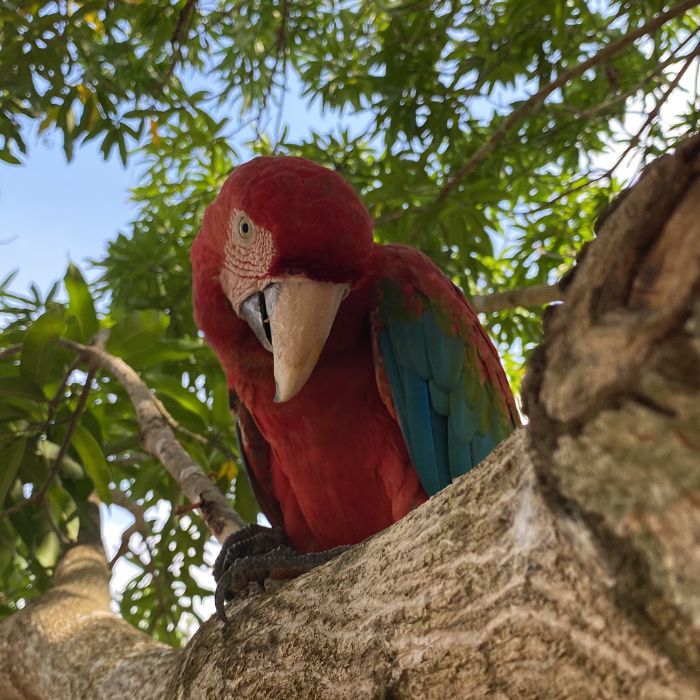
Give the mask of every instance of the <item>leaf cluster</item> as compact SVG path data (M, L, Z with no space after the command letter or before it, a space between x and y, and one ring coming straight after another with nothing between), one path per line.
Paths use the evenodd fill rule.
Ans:
M49 585L51 573L63 548L90 526L89 500L97 497L105 507L126 502L145 515L145 524L137 536L123 543L121 554L131 564L132 578L120 602L124 616L160 639L176 644L181 637L183 615L197 620L199 613L193 601L209 594L194 570L201 565L208 532L199 520L177 510L186 506L178 487L158 462L141 449L135 412L123 387L108 374L93 371L88 361L60 345L63 338L86 344L108 333L105 349L135 367L171 416L182 445L225 492L236 482L238 460L225 383L208 348L198 336L171 332L169 315L163 310L146 309L114 314L97 314L94 297L77 266L70 265L64 278L43 298L35 287L27 296L8 291L9 278L0 285L0 311L5 321L0 339L0 406L0 453L4 457L0 480L0 614L8 615ZM248 484L242 484L233 501L243 516L254 520L258 510ZM156 517L166 501L168 516Z

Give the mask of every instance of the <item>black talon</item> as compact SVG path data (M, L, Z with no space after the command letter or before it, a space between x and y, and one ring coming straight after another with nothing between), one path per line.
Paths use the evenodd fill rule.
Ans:
M215 595L215 605L218 616L225 623L229 622L225 610L225 603L229 595L244 590L249 583L254 582L263 586L266 579L284 580L294 578L326 562L347 550L350 546L340 546L333 549L320 552L300 553L291 547L283 531L279 528L265 528L255 525L251 525L227 538L216 560L213 572L217 583Z
M232 577L232 570L228 568L218 580L215 593L215 606L218 616L224 624L227 624L228 620L225 609L226 596Z

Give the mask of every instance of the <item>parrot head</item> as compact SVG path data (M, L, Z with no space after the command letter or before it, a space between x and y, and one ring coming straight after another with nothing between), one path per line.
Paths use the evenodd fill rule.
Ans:
M287 401L298 393L311 375L329 334L340 305L352 287L363 275L372 249L372 222L366 208L349 184L337 173L301 158L275 156L256 158L238 167L231 173L218 196L206 211L202 225L192 247L193 295L196 322L219 352L232 315L245 322L262 347L272 353L277 402Z

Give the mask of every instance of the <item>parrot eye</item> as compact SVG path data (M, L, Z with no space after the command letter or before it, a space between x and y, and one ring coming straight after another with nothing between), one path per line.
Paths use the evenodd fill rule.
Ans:
M238 232L241 238L245 240L249 240L253 233L253 227L251 222L246 216L242 216L239 220L238 225Z

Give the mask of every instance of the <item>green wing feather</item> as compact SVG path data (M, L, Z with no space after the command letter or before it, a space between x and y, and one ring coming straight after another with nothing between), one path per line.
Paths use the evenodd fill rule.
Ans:
M390 263L381 279L379 298L373 316L373 327L379 388L385 401L396 414L410 454L426 492L431 496L483 460L518 424L517 411L496 351L482 329L474 312L460 293L429 260L416 251L400 246L385 246L391 252Z

